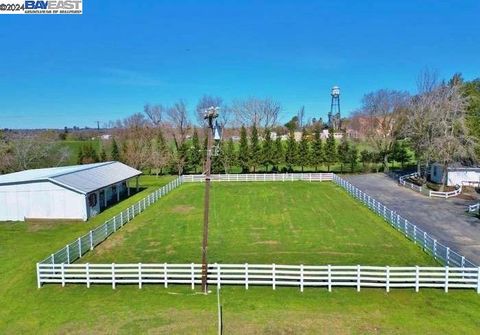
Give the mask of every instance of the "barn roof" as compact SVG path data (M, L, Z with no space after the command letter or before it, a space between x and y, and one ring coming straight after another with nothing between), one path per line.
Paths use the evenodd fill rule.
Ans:
M43 181L48 181L85 194L108 186L133 177L140 175L142 172L119 162L114 161L108 162L80 165L50 168L28 170L4 175L0 175L0 185L7 185Z

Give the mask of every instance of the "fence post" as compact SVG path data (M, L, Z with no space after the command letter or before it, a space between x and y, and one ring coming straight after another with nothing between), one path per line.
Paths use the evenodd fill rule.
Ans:
M221 283L220 276L221 274L220 265L216 263L214 265L216 272L217 288L218 291L221 287Z
M437 242L435 238L434 241L433 248L434 258L437 259L436 252L437 254Z
M93 250L94 247L93 242L93 232L91 229L89 233L90 241L90 250Z
M118 216L114 216L113 219L114 232L118 231L117 230L116 221L116 217Z
M108 224L106 223L104 224L105 230L105 238L109 237L108 236Z
M64 264L66 263L62 262L61 265L61 281L62 287L65 287L65 271Z
M463 255L461 258L461 266L462 268L465 267L465 258Z
M168 282L167 267L167 263L164 263L164 287L167 288L168 286Z
M90 274L89 270L90 264L88 263L87 262L85 266L86 274L86 280L87 288L90 288Z
M332 290L332 285L331 270L331 266L329 263L327 267L328 284L328 291L331 292Z
M79 258L83 257L82 256L81 242L81 238L78 238L78 246Z
M112 281L112 289L115 289L116 288L115 277L115 263L112 263L111 267Z
M445 266L445 290L446 294L448 292L448 288L449 274L449 266L447 266L449 265Z
M70 263L70 248L68 243L66 246L67 256L67 261L69 265Z
M418 292L419 290L419 268L417 265L415 268L415 292Z
M360 265L357 265L357 292L360 292L361 284L361 280L360 278L361 274L361 270Z
M249 290L248 289L249 285L248 278L248 263L245 263L245 289Z
M390 267L388 266L386 266L386 292L388 293L390 290Z
M40 267L40 263L38 263L36 264L37 272L37 288L41 288L41 276Z
M477 274L477 294L480 294L480 267L478 267Z
M446 249L446 260L448 266L450 263L450 249L448 246Z
M304 267L302 263L300 266L300 291L303 292L304 288Z
M194 265L194 263L191 263L191 289L194 290L195 280Z
M275 290L276 288L276 272L275 263L273 263L272 266L272 289Z
M138 263L138 276L139 284L138 282L139 288L140 289L142 289L142 263Z
M413 228L414 232L414 244L417 244L416 232L417 228L416 230L416 225L413 226L414 230Z
M427 249L426 248L426 240L427 234L425 231L423 234L423 250Z
M51 259L51 263L54 264L55 264L54 258L54 254L52 253L50 257Z

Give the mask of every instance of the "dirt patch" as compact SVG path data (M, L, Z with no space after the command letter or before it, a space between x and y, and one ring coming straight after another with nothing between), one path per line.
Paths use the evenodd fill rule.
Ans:
M171 212L178 213L186 213L190 212L195 209L195 207L187 205L178 205L172 208L171 207Z
M54 229L61 225L65 225L70 224L74 225L81 224L85 225L84 221L73 220L67 221L69 220L47 220L27 219L26 221L27 227L27 231L32 232L40 231L45 230L49 230Z

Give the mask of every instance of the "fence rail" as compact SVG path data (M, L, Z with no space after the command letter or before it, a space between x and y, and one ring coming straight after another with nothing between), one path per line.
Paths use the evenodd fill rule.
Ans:
M334 174L333 181L345 189L350 195L359 200L370 209L382 217L392 226L403 234L409 239L420 246L425 251L432 255L438 261L443 265L463 267L477 267L474 263L441 243L424 231L378 201L365 193L345 180Z
M83 256L84 254L93 249L111 235L117 231L152 204L165 195L182 184L182 177L179 177L153 192L125 210L108 220L103 224L83 235L56 252L52 254L40 262L42 264L50 264L65 263L70 264Z
M241 285L247 289L252 285L259 285L270 286L274 289L278 286L290 286L297 287L302 291L307 287L324 287L331 291L333 287L355 287L357 291L367 287L384 288L387 292L392 288L412 288L418 292L420 288L443 288L446 292L450 289L460 288L464 289L471 288L480 293L480 268L442 267L425 267L353 266L332 266L257 264L250 264L210 264L208 268L208 285L215 285L219 288L223 285ZM201 264L141 264L66 264L37 264L38 288L45 284L84 284L88 287L93 284L110 284L114 290L117 285L128 284L136 284L140 289L145 284L158 284L166 286L173 284L183 284L190 285L193 290L201 281L202 273Z
M432 191L430 189L429 193L429 196L432 197L439 197L447 199L451 197L454 197L460 195L462 192L462 186L459 187L459 188L453 191L448 192Z
M480 215L480 203L476 203L478 204L469 205L467 209L467 212L478 212Z
M419 186L407 181L406 180L413 177L419 177L419 175L417 172L406 175L400 176L398 180L400 185L411 189L417 192L422 193L423 188L420 186Z
M272 181L331 181L333 178L333 173L296 173L292 174L211 174L211 181L239 182ZM198 174L196 175L183 175L183 182L205 182L205 175Z

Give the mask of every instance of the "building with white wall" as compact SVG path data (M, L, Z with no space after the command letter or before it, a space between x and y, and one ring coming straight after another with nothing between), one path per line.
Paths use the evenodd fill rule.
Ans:
M453 166L447 168L447 185L452 186L461 185L459 186L471 185L476 186L480 185L480 168L478 167ZM430 165L430 180L436 183L442 183L444 174L444 165L437 163L435 163Z
M123 198L130 195L130 189L127 184L130 179L136 178L136 187L138 191L138 177L142 172L119 162L106 162L92 164L28 170L4 175L0 175L0 221L23 221L27 219L57 219L86 220L91 217L95 216L110 205L119 201Z

